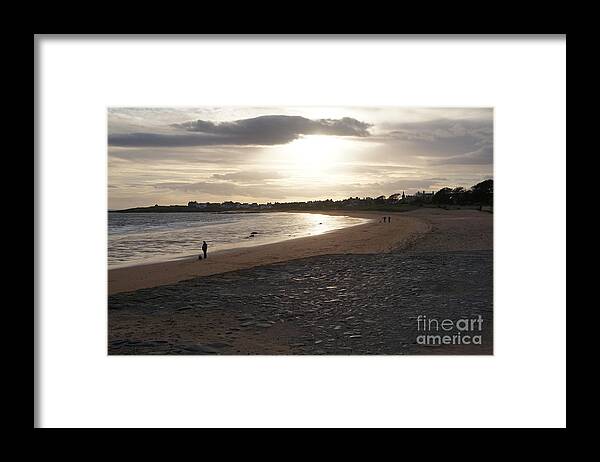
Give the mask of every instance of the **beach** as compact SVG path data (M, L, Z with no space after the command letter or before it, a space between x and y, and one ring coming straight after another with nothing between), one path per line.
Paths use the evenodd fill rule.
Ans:
M420 354L424 355L455 354L476 355L493 353L493 214L474 210L423 209L392 215L391 223L378 223L382 213L358 213L374 218L371 222L321 235L231 252L232 261L221 261L212 269L200 266L212 261L180 261L113 270L113 294L109 296L109 354L228 354L232 355L257 354ZM453 335L448 344L420 344L420 319L479 319L481 344L461 343L469 337ZM115 285L125 275L133 280Z
M384 214L380 212L328 212L320 211L315 213L331 215L342 215L371 220L368 223L349 227L314 236L292 239L277 243L213 252L209 251L208 260L199 260L196 256L180 260L138 265L121 268L109 269L108 276L108 293L113 294L173 283L189 279L291 260L325 254L380 253L387 252L405 245L419 235L428 231L429 225L424 221L398 213L394 214ZM392 216L391 223L382 223L380 219L384 216Z

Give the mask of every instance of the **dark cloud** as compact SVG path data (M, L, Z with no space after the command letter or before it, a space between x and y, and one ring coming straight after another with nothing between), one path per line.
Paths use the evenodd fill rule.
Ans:
M174 133L148 133L144 132L113 134L108 136L108 144L112 146L133 147L176 147L187 146L248 145L265 146L289 143L302 135L327 135L365 137L369 135L370 124L347 117L339 119L319 119L313 120L299 116L270 115L219 123L203 120L198 120L181 123L173 124Z

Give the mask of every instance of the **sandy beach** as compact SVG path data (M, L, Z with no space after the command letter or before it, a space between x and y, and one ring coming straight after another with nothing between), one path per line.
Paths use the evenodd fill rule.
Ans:
M341 215L371 219L369 223L353 226L314 236L288 240L283 242L216 252L209 252L208 260L199 260L195 257L188 259L148 264L112 269L108 270L108 293L113 294L169 284L189 279L313 256L332 254L368 254L389 252L409 245L421 235L431 230L431 224L425 219L403 213L319 211L320 214ZM384 215L393 217L390 223L382 223L381 219Z
M236 256L234 261L215 263L213 275L201 262L175 262L113 270L113 290L122 289L108 297L108 352L112 355L198 355L213 354L236 355L274 354L343 355L365 354L422 355L493 355L493 214L474 210L451 210L423 208L393 216L390 225L377 222L380 214L372 214L373 222L322 235L252 248L230 254ZM481 319L480 344L455 343L440 345L419 343L418 317L430 319Z

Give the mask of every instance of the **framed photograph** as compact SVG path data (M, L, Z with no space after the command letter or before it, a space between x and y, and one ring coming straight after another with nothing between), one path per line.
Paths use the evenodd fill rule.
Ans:
M107 427L415 427L566 427L566 34L537 36L202 36L34 35L34 185L35 189L34 428Z

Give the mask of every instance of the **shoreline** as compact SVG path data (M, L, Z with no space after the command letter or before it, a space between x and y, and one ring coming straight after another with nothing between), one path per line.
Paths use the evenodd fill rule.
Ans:
M218 251L209 254L207 260L198 260L192 257L108 269L108 295L170 284L190 279L260 266L314 256L338 254L363 254L386 253L409 244L418 236L430 231L431 227L426 221L416 217L408 216L406 212L334 211L289 211L296 213L314 213L371 219L367 223L354 225L317 235L290 239L284 241ZM380 223L379 219L384 216L393 216L391 223Z
M276 211L278 212L266 211L257 212L251 211L245 211L233 212L229 211L221 212L203 212L207 213L230 214L250 214L263 213L297 214L304 213L321 215L340 216L351 218L359 218L364 221L358 223L346 224L341 227L337 227L311 234L310 233L292 237L284 236L267 237L263 242L242 241L219 244L216 250L212 250L216 246L210 246L210 255L219 255L239 250L285 242L295 239L299 239L309 237L316 237L367 223L366 220L373 220L373 217L360 217L352 215L349 213L334 213L340 211L331 211L332 213L317 211L288 210L290 211ZM190 251L183 253L165 254L137 261L122 262L108 266L108 270L120 269L138 266L145 266L154 264L190 260L197 260L201 251L198 249L192 252Z

